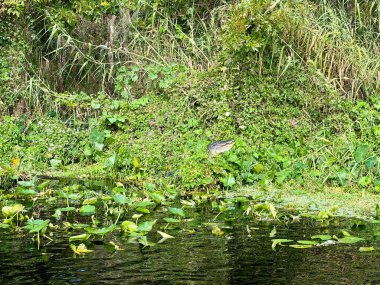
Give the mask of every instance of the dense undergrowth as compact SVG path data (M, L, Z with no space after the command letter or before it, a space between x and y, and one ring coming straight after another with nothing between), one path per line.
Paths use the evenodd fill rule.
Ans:
M287 185L312 189L321 189L326 186L343 187L348 190L361 188L380 192L379 134L380 128L378 2L369 7L365 1L355 1L355 8L338 1L329 4L309 1L244 1L232 4L211 1L197 7L185 1L174 2L173 6L158 1L151 5L142 1L118 2L103 2L103 6L89 1L86 9L79 9L78 1L69 1L69 6L31 2L37 9L32 12L27 4L22 7L9 6L3 13L0 59L0 113L0 183L5 185L22 176L38 174L105 177L142 184L149 182L174 185L180 189L206 189L235 188L242 185L262 187ZM236 143L232 151L210 159L206 150L208 144L216 140L234 138ZM14 17L25 13L28 17Z

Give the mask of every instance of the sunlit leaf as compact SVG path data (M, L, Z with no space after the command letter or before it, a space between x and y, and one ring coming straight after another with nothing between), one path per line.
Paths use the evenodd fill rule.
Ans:
M144 207L140 207L136 208L136 211L144 214L149 214L150 212L150 210Z
M123 221L121 225L122 230L126 232L136 232L138 227L134 222L128 221Z
M174 237L166 233L161 231L157 231L157 233L158 233L165 239L174 238Z
M298 240L297 243L305 245L314 245L318 243L316 241L306 240Z
M315 235L310 238L312 239L319 239L323 241L329 240L333 238L329 235Z
M289 247L300 249L305 249L314 247L312 246L314 245L299 244L292 244L294 245L289 245Z
M163 218L164 221L168 223L180 223L180 220L179 219L171 218Z
M81 215L90 215L95 214L95 206L93 205L83 205L80 209L79 211Z
M294 240L286 239L272 239L272 248L274 251L277 245L282 245L282 243L288 243L293 241Z
M69 242L78 241L84 241L88 239L91 235L89 234L80 234L82 235L78 235L69 237Z
M230 173L229 172L228 176L222 178L221 181L225 187L231 187L235 185L236 183L234 176Z
M50 221L51 220L42 220L36 219L38 220L30 219L29 219L26 226L23 227L28 230L29 230L30 233L37 233L44 230L48 225Z
M350 244L358 242L363 241L366 239L362 238L351 236L346 236L337 240L341 243Z
M151 231L153 226L157 221L157 218L156 220L148 221L143 222L138 225L138 229L136 229L140 232L147 232Z
M361 252L366 252L375 251L376 249L375 247L371 246L369 247L360 247L359 250Z
M75 252L73 253L80 254L89 253L93 251L94 250L88 250L86 246L84 246L86 245L82 243L80 244L76 247L75 245L71 244L70 245L71 249Z
M108 227L99 228L95 228L89 227L84 229L88 232L88 233L98 235L104 235L111 232L116 229L116 225L112 225Z

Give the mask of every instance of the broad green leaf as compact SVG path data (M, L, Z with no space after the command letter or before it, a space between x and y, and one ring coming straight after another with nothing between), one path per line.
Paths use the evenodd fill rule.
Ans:
M179 208L169 207L168 206L168 211L173 214L178 216L185 217L185 214L183 210Z
M116 229L116 225L112 225L108 227L99 228L95 228L89 227L84 229L88 232L88 233L98 235L104 235L111 232Z
M136 232L138 227L134 222L128 221L123 221L121 225L122 230L126 232Z
M47 226L49 224L50 220L42 220L36 219L38 220L30 219L29 219L26 226L23 227L28 230L29 230L30 233L37 233L44 230Z
M222 178L221 181L225 187L231 187L235 185L236 183L234 176L230 173L229 172L228 176Z
M368 154L369 149L368 145L359 145L355 151L354 157L357 163L359 163L363 162L366 158Z
M80 209L79 211L81 215L90 215L95 214L95 206L93 205L83 205Z
M114 166L116 159L116 153L113 154L108 158L104 164L104 166L105 168L109 168L113 166Z
M14 215L18 213L23 211L24 210L24 206L21 204L16 204L12 206L5 206L2 208L2 212L5 217L13 216Z
M157 221L157 218L156 220L148 221L143 222L138 225L137 231L142 232L147 232L151 231L153 226Z
M0 223L0 229L5 229L10 227L10 225L8 224Z
M365 164L367 168L367 170L371 170L376 163L377 163L378 159L376 156L371 156L373 157L369 157L365 162Z
M127 204L129 201L129 197L128 199L125 195L119 194L117 194L113 196L114 201L118 204Z
M17 194L22 195L35 195L38 193L35 190L31 189L19 189L18 191L17 189Z
M151 193L149 194L152 200L154 200L156 203L161 204L165 202L165 195L164 197L161 193L157 192L153 192L155 193Z

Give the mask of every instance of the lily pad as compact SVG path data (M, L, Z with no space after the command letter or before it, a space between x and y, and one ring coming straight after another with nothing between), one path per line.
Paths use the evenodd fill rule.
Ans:
M282 245L282 243L288 243L294 241L290 239L272 239L272 248L274 251L277 245Z
M359 250L361 252L367 252L374 251L377 249L372 246L370 247L360 247Z
M314 247L312 246L314 245L299 244L292 244L294 245L289 245L289 247L300 249L305 249Z
M304 245L314 245L318 243L316 241L304 240L298 240L297 243Z
M366 239L357 237L351 236L346 236L337 240L341 243L348 244L352 244L358 242L363 241Z
M329 235L315 235L310 238L312 239L319 239L323 241L330 240L332 237Z

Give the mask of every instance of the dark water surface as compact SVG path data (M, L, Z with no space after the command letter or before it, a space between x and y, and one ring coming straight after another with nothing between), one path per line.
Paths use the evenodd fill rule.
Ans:
M10 236L2 233L0 247L0 275L2 284L380 284L380 259L377 253L362 253L358 251L359 245L337 245L307 249L297 249L286 247L279 247L275 252L271 248L271 241L269 234L273 226L259 223L254 226L260 228L249 235L243 226L238 226L225 237L212 236L209 231L200 231L195 234L179 233L176 237L150 248L141 249L135 244L130 244L117 240L126 250L115 251L101 243L90 248L95 251L82 257L74 256L66 240L47 245L39 252L29 238ZM318 229L311 229L309 223L300 223L289 226L277 226L277 236L298 239L304 239L312 234L319 233ZM377 241L372 241L372 245Z
M380 225L368 223L363 229L353 228L353 220L336 218L327 226L308 219L302 219L296 223L277 223L273 221L237 220L232 227L227 228L225 223L217 220L214 212L196 209L193 214L194 219L188 229L195 229L195 234L184 230L164 230L175 237L152 247L142 248L137 244L128 243L126 238L118 233L106 235L104 239L99 238L87 243L88 248L94 251L83 256L74 255L69 246L67 233L56 234L52 243L44 242L39 251L29 235L22 236L14 232L0 228L0 284L380 284L380 257L378 251L368 252L359 252L360 246L373 246L380 249L380 241L373 234L380 231ZM296 240L309 240L312 235L329 233L342 236L341 230L346 230L356 236L367 238L363 242L352 244L337 244L306 249L297 249L285 246L277 246L275 252L272 248L272 238L284 238ZM204 226L203 222L215 222L226 232L224 236L212 235L210 227ZM116 251L109 244L111 240L122 247L124 251ZM161 237L155 233L149 234L149 240L157 242Z

